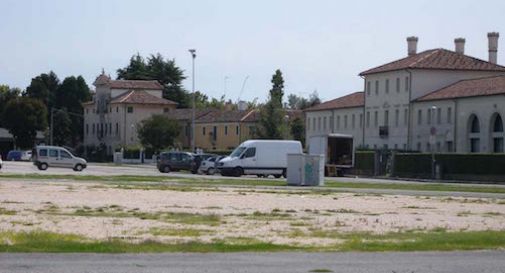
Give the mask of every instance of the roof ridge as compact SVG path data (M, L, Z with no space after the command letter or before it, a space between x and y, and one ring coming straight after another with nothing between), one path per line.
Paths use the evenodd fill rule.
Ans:
M123 102L132 95L135 91L134 90L130 90L128 95L127 95L120 100L119 102L122 103Z
M407 66L411 68L413 67L422 61L423 61L440 51L444 49L443 48L439 48L437 49L433 49L432 51L418 59L418 60L409 65ZM429 51L424 51L418 54L423 54Z

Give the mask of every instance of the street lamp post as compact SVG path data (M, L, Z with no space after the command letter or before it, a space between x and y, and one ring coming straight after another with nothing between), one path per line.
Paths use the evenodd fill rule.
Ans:
M196 49L189 49L189 51L192 57L192 120L191 141L191 151L194 152L195 150L195 109L196 105L195 98L195 67Z

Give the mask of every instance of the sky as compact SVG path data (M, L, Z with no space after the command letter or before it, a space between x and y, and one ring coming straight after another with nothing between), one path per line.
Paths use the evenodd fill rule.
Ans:
M358 75L361 71L407 56L406 36L419 36L418 51L436 48L454 49L454 38L466 37L465 53L487 61L487 33L491 31L501 32L498 53L498 64L505 64L504 38L505 34L505 1L430 0L399 1L273 0L238 1L234 0L139 1L119 0L0 0L0 83L25 89L33 77L52 70L63 80L67 76L82 75L90 86L103 69L115 78L117 69L126 66L131 56L138 53L144 56L159 53L176 62L188 78L184 82L185 89L191 90L191 56L187 49L196 49L195 70L195 89L217 98L223 95L232 101L257 99L260 103L267 99L272 76L277 68L283 72L285 83L285 93L306 97L315 90L324 101L363 89L363 81Z

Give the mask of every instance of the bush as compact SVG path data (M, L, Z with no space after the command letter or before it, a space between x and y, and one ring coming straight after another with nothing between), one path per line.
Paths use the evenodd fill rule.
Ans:
M361 174L372 175L374 174L375 166L375 152L373 151L356 151L355 154L355 162L354 160L355 165L354 170L356 174Z
M407 154L402 154L400 153L396 154L395 153L393 176L406 177L430 178L432 173L432 158L431 154L421 153Z

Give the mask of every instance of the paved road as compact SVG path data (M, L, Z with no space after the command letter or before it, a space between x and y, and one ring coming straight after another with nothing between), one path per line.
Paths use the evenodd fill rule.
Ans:
M271 253L189 254L180 253L174 254L0 254L0 272L18 273L46 273L75 272L112 273L147 272L151 273L162 272L217 272L221 273L232 272L269 272L282 273L311 272L388 273L424 273L428 272L447 273L498 273L505 272L505 251L475 251L473 252L421 252L399 253Z

